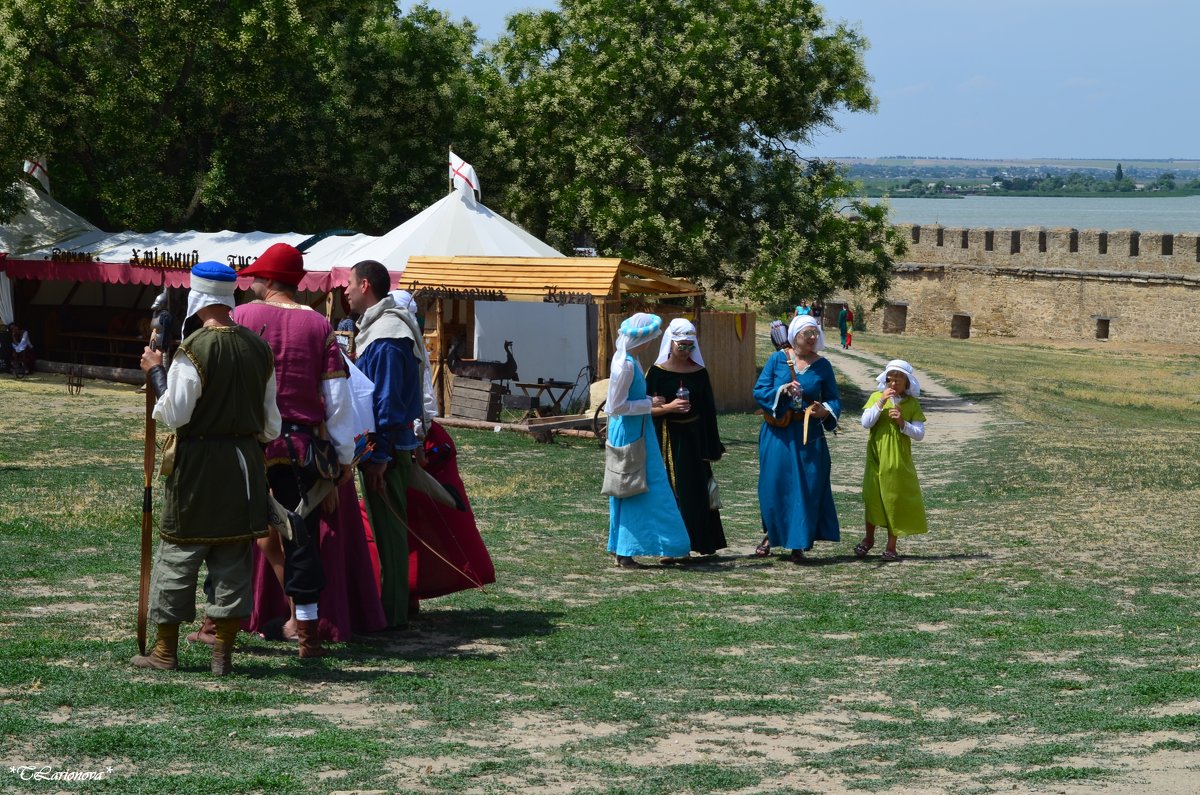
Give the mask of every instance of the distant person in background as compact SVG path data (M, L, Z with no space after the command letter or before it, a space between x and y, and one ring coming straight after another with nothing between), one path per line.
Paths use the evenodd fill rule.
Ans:
M850 320L852 316L847 305L844 305L839 312L837 320L840 338L840 344L843 349L847 349L847 342Z
M847 308L847 325L845 335L845 347L848 349L852 347L852 337L853 327L855 320L855 315L852 309Z
M810 309L810 314L818 323L818 325L822 325L823 309L823 301L814 301Z
M790 347L790 343L787 338L787 325L779 320L772 320L769 329L770 338L776 350L780 350L786 347Z
M24 375L34 372L35 355L33 346L27 331L22 329L15 321L10 327L12 342L12 368L15 375Z
M339 321L335 329L335 337L337 342L343 353L352 360L355 358L356 354L354 347L354 337L357 332L356 324L353 317L346 316Z
M802 300L800 305L797 306L795 310L795 317L805 316L810 315L811 311L809 304L806 300Z
M13 353L12 338L11 332L8 325L0 323L0 372L7 372L11 371Z

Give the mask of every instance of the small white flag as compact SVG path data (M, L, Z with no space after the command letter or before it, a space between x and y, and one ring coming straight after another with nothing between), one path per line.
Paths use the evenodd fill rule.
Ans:
M475 193L480 192L480 184L474 168L451 151L449 155L449 177L454 188L469 194L474 198Z
M48 158L44 156L31 158L25 160L23 166L24 173L32 176L39 181L46 193L50 192L47 166L48 162Z

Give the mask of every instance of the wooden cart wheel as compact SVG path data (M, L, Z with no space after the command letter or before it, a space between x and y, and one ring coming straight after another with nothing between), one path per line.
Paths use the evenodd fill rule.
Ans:
M608 417L603 411L607 401L602 401L597 407L593 414L592 423L592 429L601 447L605 446Z

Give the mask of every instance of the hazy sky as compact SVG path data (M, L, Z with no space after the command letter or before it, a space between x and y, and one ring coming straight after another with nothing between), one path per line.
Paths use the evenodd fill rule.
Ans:
M871 43L865 58L879 106L876 114L841 114L838 129L819 133L806 151L819 156L927 156L989 158L1077 157L1082 158L1200 158L1200 0L826 0L827 17L857 26ZM430 0L430 5L475 23L483 40L500 36L507 15L532 8L557 8L557 0Z

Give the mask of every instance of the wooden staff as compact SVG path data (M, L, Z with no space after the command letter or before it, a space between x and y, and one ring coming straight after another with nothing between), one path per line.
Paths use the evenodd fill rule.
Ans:
M140 555L139 589L137 615L137 638L140 654L147 655L147 623L153 528L152 497L152 480L155 466L156 446L156 423L153 417L153 411L157 398L148 372L145 381L146 404L145 410L144 461L144 482ZM151 333L150 348L157 348L157 330Z
M144 480L142 522L140 545L140 561L137 621L137 639L141 656L147 655L147 621L152 554L153 520L152 485L155 465L156 447L156 423L153 417L153 411L157 398L150 374L146 372L145 387L146 397L144 447ZM148 345L153 350L167 349L172 321L168 308L166 286L152 305L153 316L152 329Z

